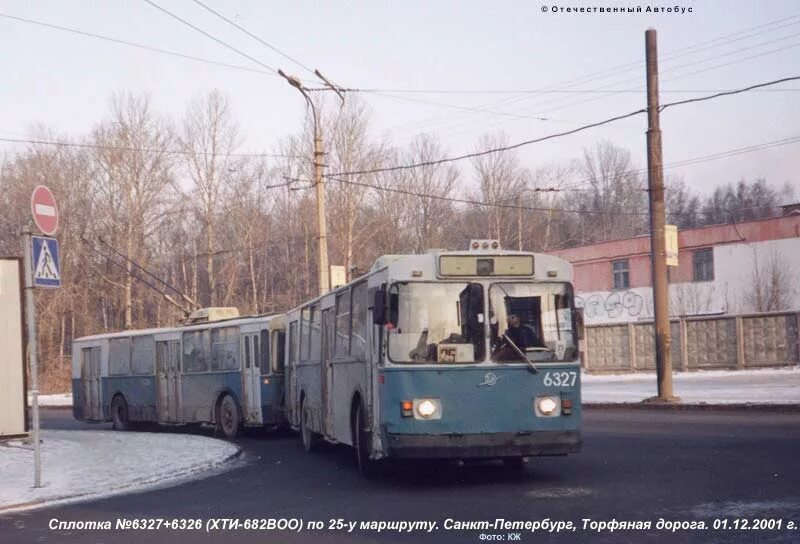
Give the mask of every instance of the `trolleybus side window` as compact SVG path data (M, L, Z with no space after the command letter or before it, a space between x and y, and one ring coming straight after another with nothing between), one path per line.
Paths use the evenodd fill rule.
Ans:
M239 331L237 327L212 328L211 335L211 355L210 368L212 371L219 370L237 370L240 368L239 357Z
M359 359L363 359L366 353L367 323L368 297L366 280L352 287L352 293L351 316L352 323L351 330L350 355L354 358Z
M274 346L272 372L278 374L283 374L285 369L285 332L281 330L271 332L275 341Z
M132 373L138 375L146 375L154 373L155 349L155 341L152 335L132 337L132 344L131 367Z
M195 331L188 331L183 333L183 358L182 356L183 371L188 373L207 372L209 369L208 362L209 348L208 344L209 334L209 330L199 330Z
M412 282L393 284L390 289L390 323L388 339L389 358L394 362L420 362L465 363L480 362L484 356L485 328L483 290L481 284Z
M310 325L311 307L306 307L301 310L300 331L300 336L299 340L300 342L299 357L301 361L306 361L310 359L309 355Z
M130 374L131 350L131 341L129 337L123 338L112 338L109 342L109 375L114 376L124 376Z
M289 326L289 363L295 363L297 360L298 350L297 339L297 328L298 324L297 321L292 321Z
M335 357L345 357L349 354L351 316L350 309L350 290L348 289L336 295L336 299L335 350Z
M309 335L310 345L309 349L308 360L315 361L321 361L321 343L322 345L321 328L320 303L316 302L310 309L309 330Z
M260 366L262 374L268 374L270 371L270 356L269 331L265 329L260 331L260 335L259 335L261 350L257 365Z

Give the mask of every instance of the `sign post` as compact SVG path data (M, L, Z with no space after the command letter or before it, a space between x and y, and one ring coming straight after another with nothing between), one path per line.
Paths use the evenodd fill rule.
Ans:
M25 300L28 332L28 343L27 350L30 363L30 376L32 403L32 419L34 450L34 488L41 488L41 456L39 432L38 375L37 339L35 307L33 291L36 286L45 287L60 287L59 254L57 241L53 238L33 237L31 227L28 223L23 229L24 267ZM40 231L46 235L53 235L58 227L58 209L52 192L46 186L40 185L34 189L31 198L31 210L33 219Z
M35 308L33 292L32 237L30 226L25 226L23 230L25 299L28 334L28 344L27 348L30 365L30 376L32 403L32 419L34 450L34 488L41 488L41 456L39 434L38 376L37 338Z

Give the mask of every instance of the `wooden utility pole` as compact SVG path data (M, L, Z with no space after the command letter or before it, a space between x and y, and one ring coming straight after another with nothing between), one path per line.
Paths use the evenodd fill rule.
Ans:
M678 400L673 394L671 352L671 340L669 316L668 278L667 273L665 227L665 208L662 147L660 124L656 30L651 28L645 32L646 50L646 68L648 115L647 147L648 157L648 186L650 215L651 259L655 324L655 344L658 396L650 400L661 402L669 402Z

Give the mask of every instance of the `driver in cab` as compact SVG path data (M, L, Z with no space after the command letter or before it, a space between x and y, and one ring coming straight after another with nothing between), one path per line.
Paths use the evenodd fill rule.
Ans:
M518 349L524 353L526 348L540 346L541 344L533 328L523 324L519 315L515 314L509 314L507 319L508 327L500 341L498 346L493 355L492 359L496 361L513 361L522 360L521 356L508 341L510 340Z

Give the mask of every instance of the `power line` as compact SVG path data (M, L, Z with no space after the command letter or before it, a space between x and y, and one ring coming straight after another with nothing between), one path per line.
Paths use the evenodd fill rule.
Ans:
M587 98L580 100L564 103L556 107L536 112L533 116L541 116L547 113L606 98L615 94L614 90L607 87L639 81L639 76L612 83L592 90L601 96ZM675 66L662 70L662 74L671 72L694 65L706 63L713 60L791 38L800 34L793 34L779 38L763 42L695 61ZM760 53L726 63L683 74L679 74L662 80L667 81L682 78L742 62L795 47L797 44L787 46ZM679 54L665 55L664 57L672 60L704 50L751 38L768 31L765 30L734 39L725 41L712 47L699 48L702 44L720 42L722 38L692 46L686 49L699 49L696 51L690 51ZM567 97L558 97L538 103L539 107L564 101ZM522 108L518 108L506 113L513 114L530 110L534 105L529 105ZM800 21L794 21L768 30L772 31L789 26L800 24ZM532 97L523 95L510 101L525 101ZM463 123L450 124L453 128L470 124L470 120ZM595 77L584 80L584 83L596 79L603 79ZM495 126L507 122L501 120L491 126ZM467 129L456 133L456 135L473 130ZM800 14L786 19L798 19ZM631 70L630 69L620 70L620 74ZM634 66L643 65L643 62L634 63ZM609 89L603 94L604 89ZM783 22L783 19L776 22Z
M724 63L706 67L701 69L686 73L681 73L662 79L662 81L668 81L687 77L704 73L775 53L798 47L800 43L795 43L783 47L777 48L734 60ZM730 52L670 68L661 72L667 73L694 65L701 64L726 56L785 39L782 38L778 40L774 40L743 48ZM615 93L609 92L603 95L572 101L568 101L554 107L539 111L536 115L543 115L547 113L574 107L578 105L603 99L611 96ZM561 102L565 99L563 97L543 102L539 106ZM627 79L619 83L625 83L638 81L639 77ZM526 107L515 111L526 111L530 107ZM500 121L492 126L504 123L506 121ZM453 135L457 135L467 131L462 131ZM788 37L794 37L794 35Z
M193 0L194 2L224 21L233 26L290 61L305 69L313 75L315 75L314 70L292 57L282 51L228 18L208 6L199 0ZM325 90L331 91L327 87Z
M556 212L583 215L613 215L636 216L647 216L651 212L647 211L636 212L628 211L581 210L561 208L507 204L502 201L493 201L487 202L479 200L459 198L428 194L399 188L378 186L356 181L326 176L333 181L388 192L418 197L484 207L490 207L517 210L533 211ZM674 216L695 215L702 215L706 212L674 212L669 214ZM741 208L731 211L740 211L748 209L765 208L770 206L752 206L754 207Z
M181 310L184 314L188 316L190 312L184 307L176 301L167 293L140 276L134 273L126 267L116 261L106 254L97 249L89 240L82 236L81 235L81 240L94 252L104 258L109 262L122 270L131 277L137 280L146 286L161 294L164 298L166 300Z
M231 50L241 55L255 63L265 68L277 76L277 70L231 45L209 33L203 30L186 20L160 6L151 0L143 0L143 1L162 12L198 32Z
M0 17L8 19L31 24L93 38L154 52L203 63L255 73L274 76L274 73L254 68L222 62L147 45L84 31L43 22L2 13L0 13Z
M706 155L681 160L662 165L664 169L668 169L697 164L744 154L795 143L800 142L800 135L781 139L728 150ZM591 184L595 178L584 178L580 180L569 182L559 187L561 191L579 190L575 188ZM647 172L648 168L639 168L621 172L614 177L619 177L631 175L639 175ZM648 190L642 187L641 190Z
M118 250L109 243L105 241L102 237L98 236L98 240L105 246L107 247L114 253L129 263L137 269L143 272L154 279L167 288L178 294L182 299L196 308L200 308L199 304L184 293L169 283L154 274Z
M566 131L528 140L514 144L466 154L454 157L448 157L432 161L425 161L417 163L356 171L331 173L331 176L360 175L411 169L415 168L459 161L499 152L513 150L521 147L554 139L608 124L647 112L647 107L638 110L579 127ZM734 95L755 89L792 81L800 80L800 76L793 76L753 85L745 88L687 100L679 101L662 105L660 109L663 110L669 107L714 99L723 96Z
M61 147L68 147L120 151L133 152L156 153L184 155L212 155L212 153L195 151L171 149L147 148L84 143L80 143L46 140L40 140L13 138L4 138L0 137L0 141L11 143L19 143L39 145L47 145ZM299 155L279 154L251 153L216 153L215 156L226 157L272 158L304 159L305 157Z
M736 90L720 92L709 96L687 99L662 105L658 110L662 111L669 107L677 106L686 104L706 101L721 97L739 94L757 89L791 81L795 81L800 80L800 76L793 76L754 85Z

